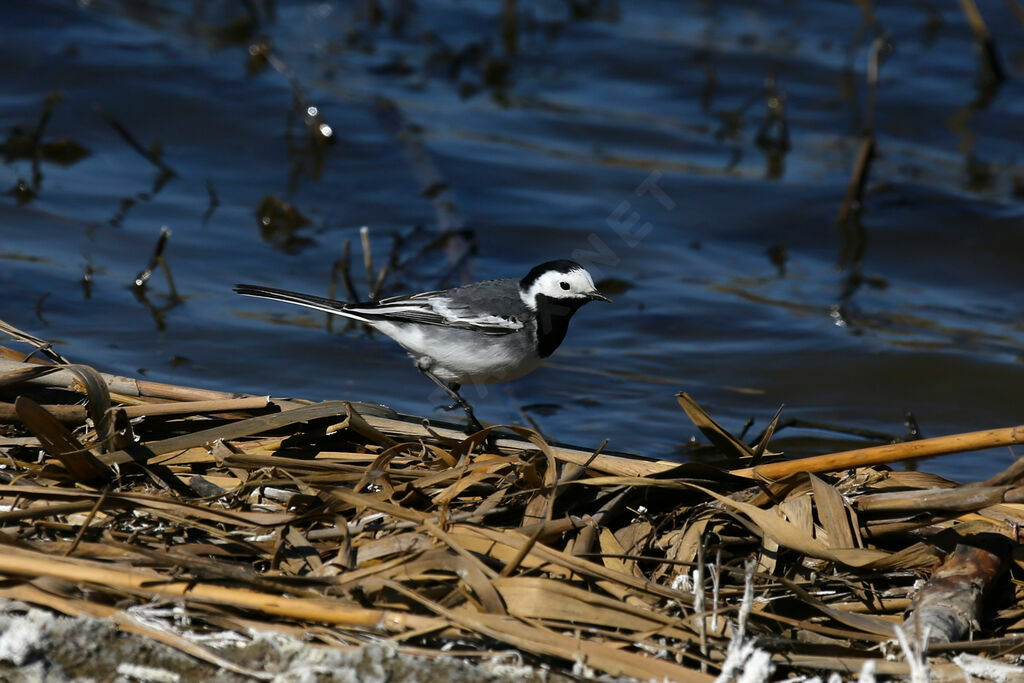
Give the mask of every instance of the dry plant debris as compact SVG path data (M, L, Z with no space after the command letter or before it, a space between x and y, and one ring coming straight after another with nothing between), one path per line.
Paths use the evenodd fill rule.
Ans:
M483 450L483 434L466 439L459 431L344 401L314 403L219 393L100 374L88 366L68 365L39 341L21 335L51 359L26 361L24 353L0 347L0 576L0 596L74 615L106 616L124 630L147 635L215 665L246 672L254 666L202 643L201 635L229 631L248 636L262 630L295 634L333 648L389 639L404 652L483 659L513 649L566 675L600 674L672 681L729 680L760 666L761 677L830 672L854 676L866 666L881 677L929 674L962 680L963 652L1012 665L1024 642L1019 527L1024 518L1021 464L987 482L960 484L923 472L891 470L884 461L1024 440L1022 427L948 438L943 446L920 441L852 452L853 457L755 464L771 455L767 441L750 446L723 431L688 395L678 396L687 413L730 459L729 468L624 458L552 446L532 431L515 427L494 453ZM130 608L167 603L187 612L189 629L156 628L131 617Z

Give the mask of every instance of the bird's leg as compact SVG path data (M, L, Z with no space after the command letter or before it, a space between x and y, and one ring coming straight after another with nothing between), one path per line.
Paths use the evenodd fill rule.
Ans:
M448 412L461 408L459 404L455 402L447 404L441 404L435 407L436 409ZM454 390L456 392L460 392L461 385L454 383L445 383L448 385L446 389Z
M445 411L452 411L469 405L464 399L460 400L461 394L459 393L461 389L461 385L457 383L446 383L447 387L450 391L449 396L454 392L454 400L457 402L446 405L438 406ZM469 410L473 410L470 406Z
M446 392L451 397L455 404L445 409L451 409L458 407L462 408L468 418L471 434L485 429L482 425L476 418L472 408L459 394L460 385L455 383L450 384L442 380L428 370L420 367L420 371Z

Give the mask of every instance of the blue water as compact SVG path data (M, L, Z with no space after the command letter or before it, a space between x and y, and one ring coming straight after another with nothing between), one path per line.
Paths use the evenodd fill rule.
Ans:
M407 413L434 415L439 398L395 344L338 322L330 333L316 313L232 295L236 281L325 294L345 240L352 241L354 282L365 296L358 228L370 226L376 266L389 260L393 235L404 236L384 293L403 293L492 277L519 277L539 261L576 256L616 290L614 305L589 305L577 315L567 339L547 366L520 381L466 391L484 421L537 425L553 439L677 459L696 432L673 396L685 390L734 432L753 417L753 436L784 403L783 416L902 437L905 411L913 412L924 436L1024 424L1024 203L1024 86L1024 29L1004 2L981 3L1009 79L995 88L980 83L977 53L958 5L893 4L866 18L853 3L596 3L590 16L575 18L565 2L517 2L515 51L503 42L499 3L422 1L409 10L388 2L376 18L368 3L254 3L255 17L240 2L11 2L0 30L0 132L35 127L48 92L60 92L42 142L74 141L90 153L73 163L10 157L0 167L0 191L25 180L36 196L0 195L0 317L36 335L59 341L62 354L106 371L225 390L380 402ZM876 122L878 145L859 230L841 230L836 220L863 126L867 47L882 29L894 48L881 67ZM166 255L183 302L175 304L159 271L141 302L128 286L147 260L162 226L173 230ZM933 460L922 467L959 478L985 477L1013 461L1009 449ZM288 202L310 221L287 239L262 233L255 211L267 194ZM770 80L784 99L790 149L774 154L756 141L768 108ZM825 431L792 428L781 431L778 449L796 455L856 444ZM147 148L156 143L175 175L167 180L96 111L97 106ZM302 111L313 105L334 133L326 146L311 143ZM248 48L261 37L269 38L274 63L253 74L247 69ZM445 230L470 231L447 247L427 248Z

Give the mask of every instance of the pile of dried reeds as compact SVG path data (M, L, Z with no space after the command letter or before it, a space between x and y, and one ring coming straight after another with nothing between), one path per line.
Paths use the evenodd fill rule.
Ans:
M482 448L483 439L349 402L314 403L231 395L99 374L87 366L65 365L40 342L52 360L24 362L25 354L0 347L0 421L7 423L0 441L0 575L0 595L74 614L100 615L222 667L246 668L193 637L204 631L265 629L303 634L336 648L386 636L408 651L480 658L513 648L562 672L596 672L659 680L726 680L744 669L777 667L779 673L858 672L868 662L876 674L905 675L928 665L935 676L975 665L969 651L1008 662L1024 644L1017 530L1024 519L1022 466L982 484L960 484L921 472L889 470L886 461L1024 440L1024 428L883 446L835 458L761 464L772 430L754 447L725 433L686 395L679 396L685 410L725 455L744 459L733 469L616 457L551 446L529 429L512 429L493 451ZM124 608L157 599L178 601L190 615L190 633L155 628L132 618Z

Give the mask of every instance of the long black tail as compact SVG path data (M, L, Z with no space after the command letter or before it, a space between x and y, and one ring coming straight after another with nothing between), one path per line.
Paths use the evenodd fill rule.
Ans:
M348 305L344 302L326 298L258 285L239 284L234 287L235 292L242 295L285 302L315 309L369 323L367 319L347 309Z

